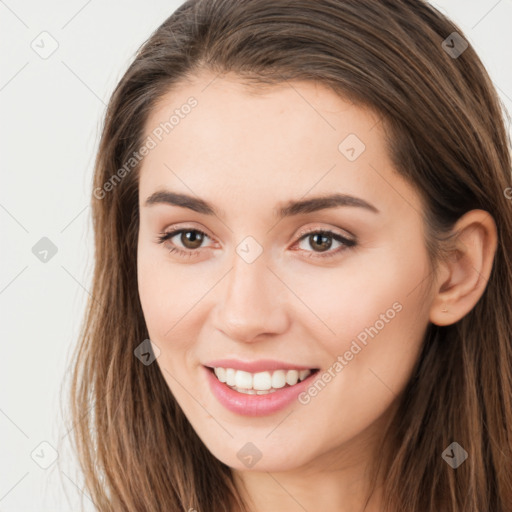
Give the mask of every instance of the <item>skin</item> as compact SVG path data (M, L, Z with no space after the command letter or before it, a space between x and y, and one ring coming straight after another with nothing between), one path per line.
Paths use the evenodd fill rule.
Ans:
M380 448L381 437L409 378L429 321L443 325L455 322L472 309L484 291L496 245L496 229L491 216L477 209L459 220L458 257L443 263L431 274L424 240L423 209L419 194L393 170L385 148L383 127L376 114L346 101L318 83L291 82L252 93L232 75L217 77L204 73L166 95L151 114L146 125L146 136L193 95L199 104L144 157L139 177L140 225L137 255L139 294L150 337L160 352L156 361L170 389L200 438L215 457L233 469L236 481L255 512L313 510L378 512L381 494L379 485L364 509L369 483L367 468ZM377 321L396 302L402 308L306 406L295 401L285 409L264 417L246 417L226 410L210 392L201 365L216 358L277 359L326 371L351 345L356 336ZM305 199L335 191L356 196L375 206L378 214L360 207L344 206L277 220L275 209L293 199ZM215 206L220 215L207 215L169 204L144 204L152 193L166 189L202 198ZM329 237L331 258L322 258L322 250L311 237L300 238L300 229L326 229L358 240L355 247L346 247ZM207 233L199 247L178 234L163 244L157 242L157 236L178 228L196 229ZM367 148L352 162L337 147L349 134L355 134ZM250 264L236 253L237 245L250 235L264 252ZM236 455L249 440L263 455L252 468L247 468ZM190 257L168 252L173 245L196 255Z

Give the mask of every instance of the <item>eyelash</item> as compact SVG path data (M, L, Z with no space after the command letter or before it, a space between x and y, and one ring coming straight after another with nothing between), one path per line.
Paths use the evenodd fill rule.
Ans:
M316 234L325 235L343 244L343 246L333 251L329 251L324 253L320 253L313 251L305 251L309 253L308 258L330 258L349 248L353 247L357 244L356 240L352 240L342 236L335 232L329 230L319 229L314 230L309 230L301 232L299 237L296 243L300 243L304 239L311 235ZM193 228L184 228L165 233L161 233L157 238L157 243L162 244L175 236L184 232L195 232L210 238L207 234L200 230ZM190 257L195 256L198 254L199 249L192 250L192 249L185 250L173 245L168 249L170 253L176 253L180 256Z

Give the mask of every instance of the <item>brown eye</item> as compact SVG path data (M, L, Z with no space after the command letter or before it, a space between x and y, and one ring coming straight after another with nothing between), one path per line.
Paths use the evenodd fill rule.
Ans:
M349 239L337 233L327 230L316 230L303 233L298 242L300 245L306 241L307 248L301 248L307 257L313 257L324 258L334 256L346 249L355 246L357 243L355 239ZM190 257L198 255L205 238L211 238L205 233L196 229L189 229L185 228L162 234L156 239L160 244L170 243L169 251L178 255ZM330 250L333 245L333 240L340 245L334 250ZM173 237L179 240L172 241Z
M169 251L182 255L190 256L198 254L198 250L200 249L205 238L210 238L207 234L199 230L188 228L190 229L184 228L161 234L157 239L158 243L163 244L170 244Z
M331 247L332 243L332 238L321 233L316 233L309 235L309 243L312 248L322 252L327 250Z
M204 233L194 230L187 230L181 232L180 241L184 247L191 250L198 249L201 245L204 239Z
M307 257L327 258L338 254L347 249L356 245L356 240L347 238L335 232L327 230L320 230L316 230L303 233L299 241L299 245L303 244L307 247L299 247L305 252ZM340 245L333 250L330 250L333 245L333 240Z

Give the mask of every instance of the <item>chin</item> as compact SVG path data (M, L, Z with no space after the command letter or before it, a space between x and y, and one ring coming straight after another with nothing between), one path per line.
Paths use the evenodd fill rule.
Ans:
M209 448L214 457L231 468L238 471L275 472L289 471L294 470L302 466L307 466L308 462L312 460L312 457L306 457L302 451L300 460L296 458L297 450L288 444L285 450L279 451L269 442L265 443L259 442L243 441L245 442L234 441L232 446L220 447L218 446L213 450Z

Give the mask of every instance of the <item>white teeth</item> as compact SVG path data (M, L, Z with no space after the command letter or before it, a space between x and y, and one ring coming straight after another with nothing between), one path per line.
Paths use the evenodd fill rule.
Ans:
M215 368L215 370L214 370L217 377L220 382L225 383L226 381L226 369L222 368Z
M299 372L296 370L289 370L286 374L285 379L287 384L291 386L294 385L298 382L299 376Z
M305 379L311 374L311 370L278 370L271 372L267 371L254 373L228 368L222 368L214 368L214 372L220 382L225 383L237 391L249 394L266 394L287 386L292 386Z
M259 395L272 393L276 391L275 389L265 390L261 390L247 389L235 387L231 388L238 392L246 394L257 394Z
M227 369L226 370L226 383L230 386L234 386L235 384L235 377L236 371L233 369L229 368Z
M266 390L270 390L272 386L272 380L271 376L269 372L260 372L253 375L253 389L262 391Z
M286 374L284 370L277 370L273 372L272 379L272 387L278 389L284 387L286 383Z
M239 392L247 394L256 394L256 391L252 389L247 389L235 387L234 389L235 389Z
M239 370L235 372L235 386L238 388L248 389L252 389L253 387L253 378L251 373Z
M300 370L299 373L299 381L301 381L305 379L306 377L310 375L311 371L309 370Z

